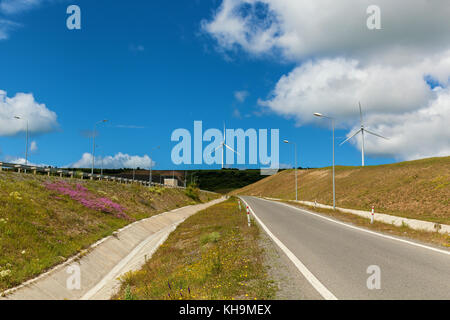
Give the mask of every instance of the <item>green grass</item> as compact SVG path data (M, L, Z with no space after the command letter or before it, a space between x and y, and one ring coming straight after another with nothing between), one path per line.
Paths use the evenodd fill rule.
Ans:
M446 224L450 224L450 157L442 157L377 166L357 167L336 166L336 199L338 207L370 211L373 204L377 212ZM299 193L299 199L309 201L332 205L332 171L330 167L321 169L301 170L298 177ZM231 193L234 194L262 196L284 199L295 199L295 176L293 170L287 170Z
M63 196L47 189L42 185L46 182L62 180L58 178L1 172L0 177L0 292L15 286L37 275L75 255L92 244L135 220L139 220L181 206L192 204L193 200L178 189L152 189L138 185L127 185L108 182L73 180L64 180L73 184L80 183L97 197L104 197L110 199L125 208L125 212L130 219L119 218L111 214L90 209L67 196ZM199 199L205 201L212 199L213 195L201 193Z
M219 299L223 300L240 299L270 299L274 297L276 290L267 276L263 261L264 251L258 245L259 229L255 224L248 228L246 214L239 210L235 197L202 211L190 217L177 228L140 271L129 273L122 277L122 285L120 291L114 298L128 300L163 300L184 299L188 300Z

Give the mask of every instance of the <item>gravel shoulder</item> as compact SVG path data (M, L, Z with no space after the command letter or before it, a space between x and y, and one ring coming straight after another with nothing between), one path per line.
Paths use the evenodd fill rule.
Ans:
M272 240L265 232L261 227L259 244L264 250L264 265L266 266L269 279L273 280L275 285L278 289L276 293L275 300L321 300L323 299L317 291L312 287L286 255Z

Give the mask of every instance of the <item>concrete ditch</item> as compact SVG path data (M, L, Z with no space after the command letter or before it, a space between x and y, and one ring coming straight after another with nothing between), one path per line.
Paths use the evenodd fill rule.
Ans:
M151 256L177 226L190 216L204 209L224 201L225 197L203 204L193 205L177 209L135 222L114 233L114 235L103 239L93 245L87 250L68 260L64 263L41 275L17 287L3 292L0 300L100 300L109 299L116 291L120 285L119 277L129 271L138 270ZM76 277L79 276L78 287Z

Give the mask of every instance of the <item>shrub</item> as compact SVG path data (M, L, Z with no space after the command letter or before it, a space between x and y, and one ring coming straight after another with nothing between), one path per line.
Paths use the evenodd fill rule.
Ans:
M190 185L190 186L186 188L185 192L186 196L187 196L196 201L199 201L200 199L200 193L199 189L195 186L194 185Z

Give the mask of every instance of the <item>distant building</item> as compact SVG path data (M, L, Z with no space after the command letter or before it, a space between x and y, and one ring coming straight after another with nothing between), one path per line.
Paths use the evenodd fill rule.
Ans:
M164 178L164 184L165 186L174 187L178 187L178 179L174 178L176 179L168 178Z

